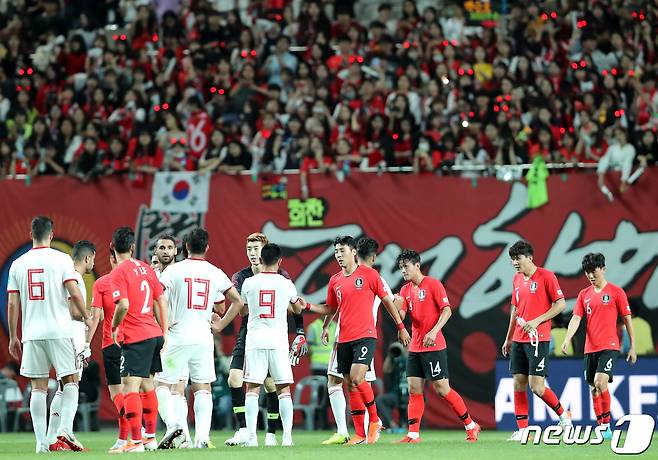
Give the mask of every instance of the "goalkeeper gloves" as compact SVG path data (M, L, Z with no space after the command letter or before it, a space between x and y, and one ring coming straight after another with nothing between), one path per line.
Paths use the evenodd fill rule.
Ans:
M289 352L290 361L292 366L296 366L299 362L300 358L308 353L308 347L307 342L305 336L300 334L294 340L291 346L290 353Z

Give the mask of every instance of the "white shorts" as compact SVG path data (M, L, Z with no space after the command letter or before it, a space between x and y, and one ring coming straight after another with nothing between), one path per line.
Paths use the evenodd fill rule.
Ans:
M22 376L30 378L48 378L51 367L55 368L57 379L77 373L79 370L76 366L76 355L72 339L68 338L55 339L30 340L23 343L23 350L20 373Z
M344 377L342 374L338 373L337 352L337 342L335 342L331 355L327 370L327 374L335 377L343 379ZM376 377L374 365L374 357L370 364L370 368L366 373L365 379L367 382L371 382L375 381L377 377Z
M194 383L213 383L216 379L214 357L214 344L204 344L168 345L164 353L161 358L162 364L162 372L156 373L155 380L168 384L175 384L182 380L187 380L189 376Z
M244 372L243 381L262 385L269 372L275 384L292 384L294 381L289 355L287 349L251 349L245 351L244 368Z

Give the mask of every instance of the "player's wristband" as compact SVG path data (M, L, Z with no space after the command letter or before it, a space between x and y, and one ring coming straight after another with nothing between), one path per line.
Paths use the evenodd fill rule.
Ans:
M310 311L312 303L311 305L311 303L307 303L305 307L306 312L307 311Z
M399 322L401 323L397 323L397 325L396 325L398 330L401 331L405 329L405 326L403 322Z

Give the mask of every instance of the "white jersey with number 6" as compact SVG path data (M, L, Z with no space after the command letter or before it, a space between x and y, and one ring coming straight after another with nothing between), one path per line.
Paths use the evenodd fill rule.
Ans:
M245 350L258 349L283 349L287 350L289 346L287 314L289 304L297 301L298 297L296 288L292 281L277 273L269 272L262 272L245 280L242 286L241 296L249 310Z
M77 281L76 273L70 256L57 250L47 247L39 247L31 250L14 261L10 266L7 292L19 293L22 310L22 341L68 338L73 338L72 320L68 304L68 293L64 283L71 281Z
M223 271L204 259L189 258L169 266L160 276L160 281L164 287L169 304L170 317L169 322L171 326L168 339L169 345L183 345L203 343L212 343L212 335L209 324L213 310L213 305L224 300L224 293L234 285Z

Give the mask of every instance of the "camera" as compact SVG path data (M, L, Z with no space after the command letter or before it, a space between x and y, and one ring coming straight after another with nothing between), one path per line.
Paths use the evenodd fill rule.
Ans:
M394 358L396 358L401 356L403 351L403 347L401 343L397 342L393 342L389 347L389 354Z

